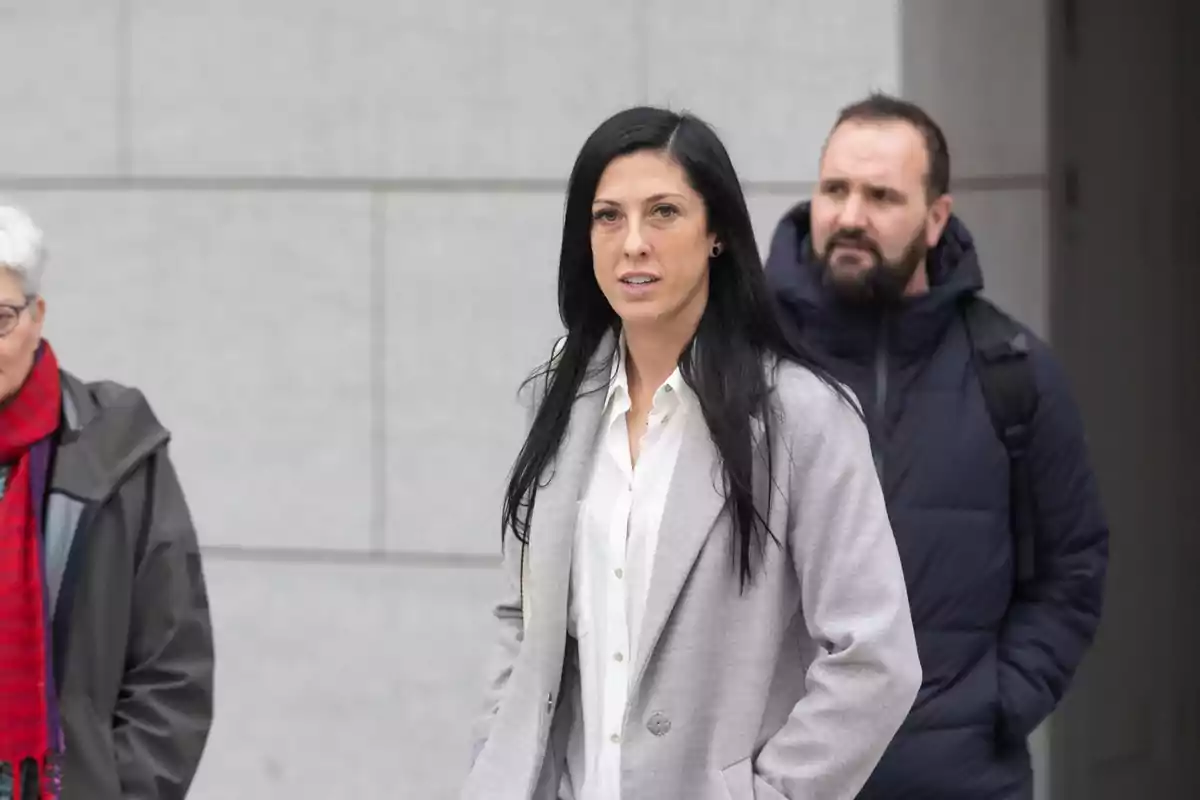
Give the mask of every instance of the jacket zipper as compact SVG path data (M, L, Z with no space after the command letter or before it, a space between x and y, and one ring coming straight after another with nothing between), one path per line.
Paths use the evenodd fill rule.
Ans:
M888 386L888 349L887 322L884 318L880 323L874 362L875 374L874 421L874 433L872 440L875 464L878 476L882 483L884 475L884 457L883 446Z

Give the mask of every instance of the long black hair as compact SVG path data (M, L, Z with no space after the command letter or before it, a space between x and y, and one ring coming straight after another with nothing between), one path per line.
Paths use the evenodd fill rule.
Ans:
M695 116L651 107L636 107L615 114L600 125L585 142L574 165L567 190L558 278L559 314L568 334L556 352L526 383L545 377L545 390L531 428L510 473L502 511L502 539L510 530L523 545L527 545L538 486L564 438L572 409L593 356L606 334L619 332L621 321L603 294L594 276L591 246L592 206L601 175L614 158L642 150L664 152L678 163L706 206L709 230L723 246L710 263L708 300L694 337L679 358L682 377L695 393L722 463L725 505L734 527L733 555L743 588L753 576L753 554L760 553L767 537L773 538L764 514L755 507L752 478L754 463L752 418L762 420L769 471L772 415L769 408L770 378L763 357L772 354L806 365L845 395L800 345L787 340L775 314L742 188L725 147L710 126Z

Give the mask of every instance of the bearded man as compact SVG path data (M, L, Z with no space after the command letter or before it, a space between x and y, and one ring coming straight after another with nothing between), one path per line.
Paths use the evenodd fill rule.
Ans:
M824 359L835 376L856 391L872 436L875 458L903 564L924 678L916 704L859 798L866 800L1009 800L1032 797L1032 772L1027 737L1057 706L1092 641L1100 619L1107 563L1108 530L1086 448L1081 420L1062 371L1044 341L982 297L983 277L974 242L964 223L952 213L949 152L944 134L924 109L900 99L876 93L842 110L822 151L815 196L789 211L774 234L766 271L786 326Z

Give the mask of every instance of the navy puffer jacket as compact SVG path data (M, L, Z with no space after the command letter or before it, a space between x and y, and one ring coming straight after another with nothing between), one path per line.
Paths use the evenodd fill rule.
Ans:
M1086 450L1080 419L1059 366L1045 345L1029 333L1039 398L1029 456L1039 520L1034 583L1015 592L1013 537L1009 521L1009 471L1006 452L988 415L961 315L962 300L982 290L983 280L972 238L960 220L952 217L940 244L929 256L931 290L886 313L849 308L835 300L823 284L819 269L805 260L809 224L807 203L787 214L774 235L767 267L768 279L791 332L827 359L835 376L853 389L863 405L876 449L876 458L905 572L925 683L911 713L861 796L864 800L995 800L1030 796L1031 770L1025 738L1057 705L1093 637L1101 612L1108 534Z

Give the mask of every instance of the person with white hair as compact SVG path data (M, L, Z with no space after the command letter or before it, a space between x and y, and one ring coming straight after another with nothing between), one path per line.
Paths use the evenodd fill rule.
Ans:
M196 535L185 498L167 452L169 436L141 392L109 381L86 383L60 368L53 348L42 335L46 306L40 289L46 256L42 233L26 213L14 207L0 206L0 706L0 800L181 800L186 796L206 743L212 720L214 655L206 589Z

